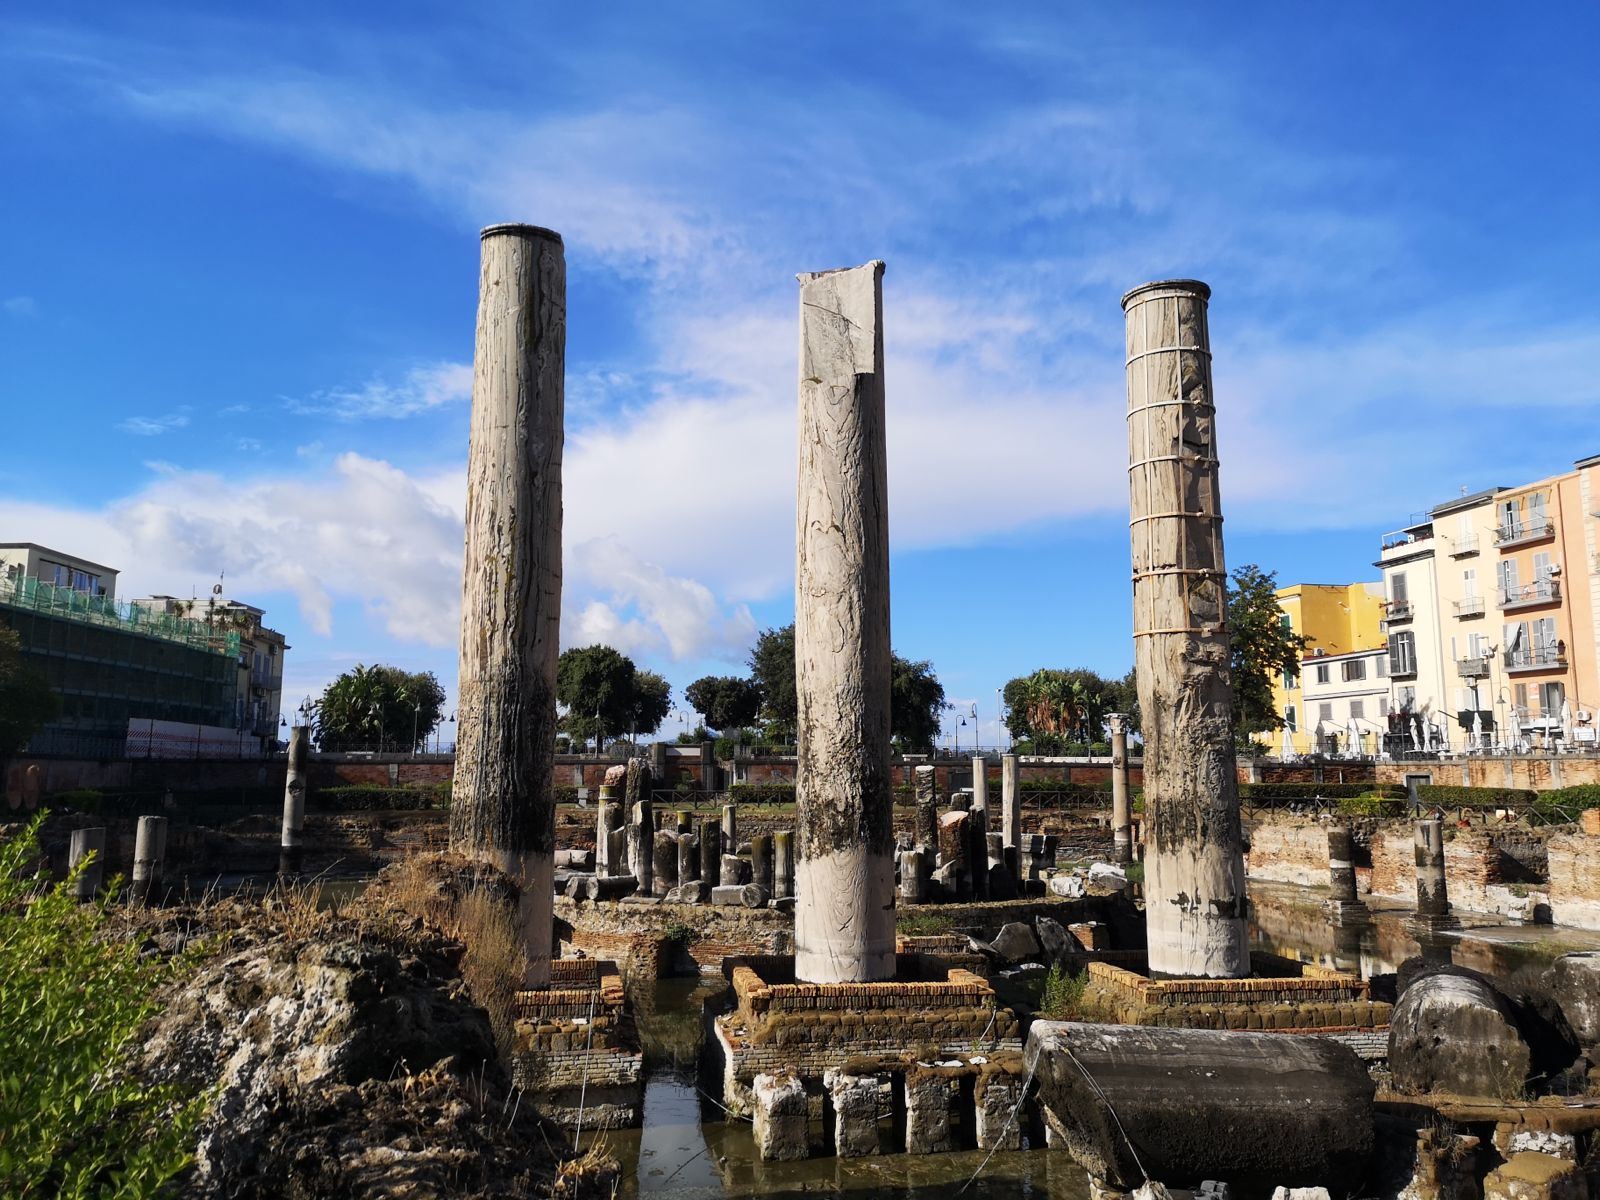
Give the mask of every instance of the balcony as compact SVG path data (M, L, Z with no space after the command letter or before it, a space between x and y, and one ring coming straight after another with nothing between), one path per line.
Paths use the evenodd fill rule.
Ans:
M250 677L250 683L252 690L258 693L268 693L282 690L282 676L261 672L252 671Z
M1506 651L1503 656L1506 669L1510 672L1534 670L1565 669L1568 664L1563 645L1534 645L1530 647Z
M1489 673L1489 658L1484 655L1457 660L1458 675L1464 679L1478 679L1487 677Z
M1386 617L1389 622L1410 621L1413 616L1413 605L1408 601L1389 601L1385 603Z
M1479 554L1479 540L1477 534L1471 534L1456 537L1451 540L1450 558L1460 558Z
M1486 599L1481 596L1469 596L1453 602L1454 612L1457 619L1467 619L1484 616L1486 610Z
M1560 602L1560 581L1551 578L1516 587L1500 589L1498 608L1507 611Z
M1495 543L1498 548L1505 549L1554 537L1554 524L1548 521L1537 521L1528 523L1514 523L1498 526L1495 533Z
M1391 656L1389 671L1390 679L1404 679L1415 678L1418 672L1416 663L1412 661L1399 660Z

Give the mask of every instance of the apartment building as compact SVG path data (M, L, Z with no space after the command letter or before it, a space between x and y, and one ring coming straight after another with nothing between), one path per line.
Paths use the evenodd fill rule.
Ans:
M0 543L0 579L9 580L32 579L85 596L114 598L118 570L32 542Z
M1421 727L1424 742L1437 737L1452 749L1501 747L1524 749L1553 746L1565 738L1593 744L1600 701L1600 455L1579 460L1571 471L1514 487L1497 486L1451 499L1384 539L1379 561L1389 605L1384 626L1390 649L1391 713L1397 732L1409 734Z
M1281 677L1274 687L1274 704L1286 723L1282 732L1258 735L1256 740L1271 752L1297 754L1354 752L1358 745L1370 752L1382 732L1388 707L1387 650L1381 630L1385 602L1380 584L1363 582L1348 584L1295 584L1278 589L1276 594L1285 626L1309 640L1298 673Z

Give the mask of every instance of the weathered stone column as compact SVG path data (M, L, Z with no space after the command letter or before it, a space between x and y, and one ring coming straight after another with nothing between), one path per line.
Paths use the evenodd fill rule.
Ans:
M1150 972L1157 976L1233 978L1248 976L1247 906L1236 783L1225 574L1207 313L1209 287L1194 280L1146 284L1124 296L1130 468L1130 518L1136 675L1143 722L1147 844L1145 889Z
M677 834L677 881L679 886L699 880L700 876L700 867L698 846L692 833Z
M899 856L900 872L900 899L904 904L924 903L928 878L925 855L932 852L915 848L904 852Z
M1420 917L1443 917L1450 909L1446 879L1442 820L1435 818L1418 821L1415 827L1415 855L1417 879L1417 912Z
M92 853L94 860L84 867L76 882L74 896L81 901L94 900L100 891L103 879L106 839L106 830L103 826L73 830L69 842L69 870L73 870Z
M168 819L163 816L148 815L139 817L137 828L129 897L135 905L146 905L160 898L164 856L167 841Z
M753 1134L758 1158L763 1161L789 1161L803 1159L809 1155L808 1126L808 1102L803 1082L792 1071L785 1069L773 1074L757 1074L753 1082Z
M627 841L627 853L629 873L636 879L639 894L647 896L653 894L653 856L652 852L653 826L646 802L644 813L639 812L640 805L635 805L635 819L626 827Z
M737 834L737 805L729 803L722 806L721 817L722 836L723 842L729 853L735 852L739 844Z
M700 879L710 887L718 886L721 882L722 841L720 824L715 818L707 818L700 822L699 842L700 860Z
M796 681L798 692L796 978L812 983L863 982L891 979L895 971L892 800L890 773L890 598L881 262L876 260L858 268L800 275L799 475L797 512Z
M774 858L772 896L775 900L794 896L794 874L795 864L793 831L787 830L780 830L773 833L773 852Z
M1020 848L1022 841L1021 805L1018 756L1014 754L1005 754L1001 758L1002 776L1002 832L1004 846Z
M751 852L752 882L763 890L769 898L773 895L774 883L773 879L774 863L774 855L771 834L754 834L751 840Z
M291 727L287 755L287 767L281 829L279 874L288 877L297 876L302 869L303 861L302 833L307 795L307 762L309 751L310 728L304 724Z
M623 873L613 858L612 849L613 843L612 832L618 825L619 807L616 800L614 787L603 785L600 789L596 812L595 873L602 877Z
M1120 713L1110 713L1108 718L1111 734L1112 768L1112 810L1113 862L1127 865L1132 859L1131 816L1127 756L1127 717Z
M651 891L654 896L663 897L678 884L678 846L676 833L661 829L653 835L651 846L652 861L651 882Z
M972 890L975 899L981 900L989 898L989 879L987 867L988 852L988 813L986 789L975 788L970 797L968 832L970 843L968 858L972 872Z
M559 644L562 508L561 471L564 420L565 264L560 235L529 225L494 225L483 230L466 505L466 527L459 666L458 739L450 824L452 849L494 864L518 884L529 988L549 986L553 930L555 675Z
M916 811L915 836L932 852L936 852L938 845L939 811L936 787L936 768L931 765L917 765L913 771L913 781Z
M972 780L971 790L974 798L974 804L987 807L988 803L986 760L983 755L975 755L971 757Z

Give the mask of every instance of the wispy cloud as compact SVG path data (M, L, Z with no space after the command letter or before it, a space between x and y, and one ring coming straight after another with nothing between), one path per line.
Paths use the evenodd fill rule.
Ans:
M150 437L159 436L173 430L187 427L191 422L186 408L158 417L131 416L117 423L116 427L119 431L138 436Z
M24 295L7 298L0 302L0 308L9 316L22 318L36 316L39 310L37 302L32 297Z
M471 396L472 370L470 364L439 362L410 368L397 384L376 378L356 388L335 388L303 398L290 398L286 402L291 411L302 414L327 416L346 421L377 419L401 419L467 400Z

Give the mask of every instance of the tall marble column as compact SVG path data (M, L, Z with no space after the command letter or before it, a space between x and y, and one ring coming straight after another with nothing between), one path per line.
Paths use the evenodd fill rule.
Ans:
M1112 808L1113 862L1120 864L1132 863L1131 812L1129 799L1127 717L1120 713L1110 713L1107 717L1111 733L1112 771Z
M796 912L796 978L815 983L881 981L894 975L894 883L890 761L890 646L887 482L881 281L884 263L875 261L861 267L800 275L799 475L797 513L796 666L798 713Z
M548 987L553 934L555 676L559 644L562 508L561 467L564 431L565 263L560 235L529 225L494 225L483 230L468 469L459 669L458 738L450 824L451 848L495 865L518 884L528 987Z
M1247 905L1234 753L1226 584L1207 307L1211 289L1196 280L1174 280L1143 285L1124 296L1135 661L1143 725L1146 840L1145 887L1150 972L1156 976L1232 978L1248 976Z

